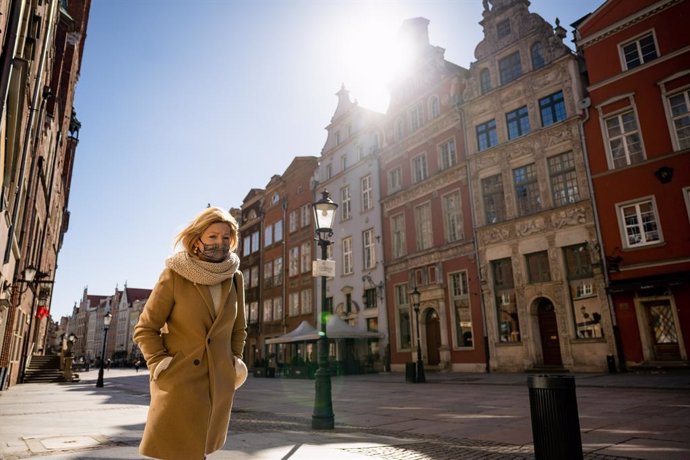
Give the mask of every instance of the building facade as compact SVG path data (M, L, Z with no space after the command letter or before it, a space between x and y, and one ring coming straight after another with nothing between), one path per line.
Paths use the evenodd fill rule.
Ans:
M619 358L625 365L688 365L688 341L690 337L690 180L690 29L686 26L690 15L690 2L679 0L644 0L633 2L609 0L576 24L576 46L585 63L587 88L583 126L607 272L608 290L612 302L619 333Z

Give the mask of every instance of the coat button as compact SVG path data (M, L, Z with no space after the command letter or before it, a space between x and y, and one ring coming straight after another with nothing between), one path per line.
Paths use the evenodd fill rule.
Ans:
M210 344L211 343L211 339L209 337L207 340L207 344Z
M200 364L200 360L196 359L193 362L194 365L197 366Z

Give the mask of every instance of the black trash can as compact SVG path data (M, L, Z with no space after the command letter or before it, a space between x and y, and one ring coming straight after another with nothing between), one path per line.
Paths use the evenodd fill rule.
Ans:
M407 362L405 368L405 370L406 382L411 383L416 383L416 363L414 362Z
M559 376L540 375L528 377L529 398L535 456L535 460L583 460L583 455L574 377L570 376Z
M609 373L616 373L617 371L614 355L607 355L607 364Z

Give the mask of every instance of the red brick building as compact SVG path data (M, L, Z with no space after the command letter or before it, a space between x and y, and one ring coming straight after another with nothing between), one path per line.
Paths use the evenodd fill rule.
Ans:
M627 365L677 363L687 366L690 332L690 75L690 2L679 0L610 0L575 24L577 49L585 61L588 93L580 105L588 109L583 124L587 152L608 277L608 287L617 322L619 356Z

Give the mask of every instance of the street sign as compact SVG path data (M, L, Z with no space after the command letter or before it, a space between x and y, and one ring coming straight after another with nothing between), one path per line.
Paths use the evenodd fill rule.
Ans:
M334 260L314 260L313 263L312 273L314 277L326 276L327 277L335 277L335 268L336 268Z

